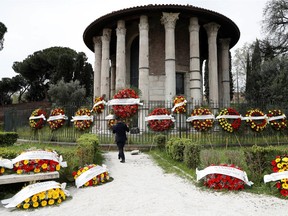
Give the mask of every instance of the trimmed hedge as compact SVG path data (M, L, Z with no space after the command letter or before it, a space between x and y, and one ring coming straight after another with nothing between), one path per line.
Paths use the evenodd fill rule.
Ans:
M10 146L14 144L14 142L15 144L18 138L18 134L15 132L0 132L0 146Z

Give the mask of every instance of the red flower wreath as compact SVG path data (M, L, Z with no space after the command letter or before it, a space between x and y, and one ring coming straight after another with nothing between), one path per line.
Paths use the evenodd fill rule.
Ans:
M74 121L74 125L77 129L82 130L84 130L90 128L93 122L93 116L91 116L91 113L89 109L85 108L81 108L75 113L75 117L71 117L74 118L76 118L71 120L72 121ZM79 115L80 116L86 117L86 119L78 119Z
M206 131L213 127L214 119L215 118L208 118L206 119L196 119L191 122L193 127L198 131ZM205 118L205 115L209 116L213 115L209 109L205 108L196 108L198 109L194 109L191 114L191 117L198 116L204 116Z
M204 177L204 185L209 188L218 189L238 190L244 189L245 185L245 182L237 178L222 174L214 173L212 174L208 174L208 175ZM230 165L226 164L221 164L220 166L232 167L237 169L241 170L243 170L233 164ZM210 166L214 166L216 165L212 165Z
M92 111L98 114L101 114L103 111L105 107L106 102L105 102L103 97L95 97L94 101L94 105Z
M267 117L271 118L281 116L283 117L280 119L270 120L269 118L269 122L273 129L274 129L278 131L282 130L286 128L287 128L287 121L286 117L282 112L281 110L269 110L267 116Z
M114 105L112 106L115 115L123 119L129 118L136 114L138 110L138 104L133 104L131 105ZM118 92L118 93L114 95L114 99L137 98L139 98L135 90L129 88L127 89L123 89L119 91Z
M47 115L45 111L41 109L37 109L33 111L29 119L29 124L31 128L35 129L39 129L43 128L45 123L46 118L46 114Z
M238 130L240 128L241 124L241 117L239 113L234 109L230 108L228 108L220 111L219 116L217 118L222 116L227 115L239 116L239 118L234 118L233 121L228 118L219 118L219 120L218 120L220 125L224 130L232 133L234 131Z
M180 113L186 113L186 108L187 102L184 96L178 96L174 98L172 112L179 114Z
M174 127L174 123L172 119L172 118L168 119L162 119L148 120L148 125L147 125L151 130L159 132L159 131L163 131L168 130ZM170 114L170 112L165 108L155 108L149 115L149 116L158 115L165 115L169 116Z
M266 127L268 122L266 118L265 118L258 120L249 119L250 116L251 117L265 117L265 115L261 110L257 109L254 109L247 111L246 116L248 119L246 119L246 123L249 125L252 130L258 132L263 131Z
M281 172L288 171L288 156L286 155L282 156L276 156L276 158L270 162L272 166L273 172ZM288 179L282 179L278 181L277 181L275 185L276 187L279 191L282 196L288 196Z
M47 121L49 125L49 127L53 130L55 130L63 126L65 122L65 121L67 118L65 115L65 113L63 109L59 108L56 108L52 110L50 116ZM56 116L60 116L60 118L58 119L53 119L53 115L54 117Z

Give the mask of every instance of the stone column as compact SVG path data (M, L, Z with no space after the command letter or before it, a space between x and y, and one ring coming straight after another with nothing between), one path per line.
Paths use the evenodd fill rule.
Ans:
M192 99L195 104L201 104L202 102L202 94L201 90L202 80L201 82L202 76L200 70L200 65L199 44L199 29L200 27L198 23L198 18L193 16L190 20L189 33L190 31L190 72L189 70L190 76L190 91Z
M110 45L111 33L111 29L109 29L105 28L104 30L103 28L103 36L101 37L102 41L102 52L101 71L101 95L104 95L105 93L107 100L109 96L109 71L110 67L109 63L110 51Z
M165 100L170 101L172 101L174 96L176 95L176 79L175 52L175 28L176 22L178 19L179 13L171 13L164 12L163 11L161 21L165 28L165 77L166 75L165 84Z
M149 35L148 37L149 30L148 17L143 15L141 17L140 15L139 34L139 89L141 90L142 94L141 98L146 102L149 101Z
M116 60L116 91L117 91L126 87L126 61L125 42L126 30L125 25L125 21L121 20L120 19L117 23L116 36L117 34Z
M114 96L116 92L115 88L116 80L116 58L114 54L112 57L111 55L111 71L110 78L111 80L110 87L111 85L110 90L110 98L114 98L112 97Z
M220 25L216 23L212 22L212 23L205 24L204 27L206 29L208 38L208 51L209 55L208 58L209 78L209 103L214 103L214 108L218 108L219 97L218 92L218 73L217 52L217 36L218 30L220 27Z
M102 53L101 49L102 49L101 37L99 36L97 37L93 37L94 49L94 88L93 92L94 98L97 97L101 96L100 88L101 84L101 63Z
M222 72L221 70L222 78L221 82L222 88L222 102L225 107L230 106L230 85L229 66L229 52L230 38L224 38L226 39L221 39L219 40L220 44L221 54L221 58Z

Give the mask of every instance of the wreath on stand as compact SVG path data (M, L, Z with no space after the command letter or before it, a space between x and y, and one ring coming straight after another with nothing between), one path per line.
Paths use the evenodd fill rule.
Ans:
M68 118L65 115L65 113L63 109L59 108L56 108L52 110L50 116L47 121L49 125L50 129L54 130L58 129L63 126L65 122Z
M173 105L172 112L177 114L182 113L186 113L186 108L187 102L184 96L176 96L173 101Z
M106 103L107 102L105 102L103 97L95 97L94 101L94 105L91 111L91 112L95 112L96 114L100 114L104 111Z
M44 127L47 113L42 109L38 108L40 109L37 109L32 112L30 117L29 118L29 124L31 128L36 129L40 129Z
M231 108L229 108L221 110L219 114L216 118L217 120L218 118L219 123L223 130L228 131L226 132L231 132L231 133L238 130L240 128L241 124L241 116L235 109Z
M257 109L251 109L246 112L245 118L243 118L253 131L258 132L259 132L263 131L266 127L268 122L267 117L261 110Z
M287 120L285 114L280 110L269 110L267 116L269 118L269 122L273 129L274 129L278 131L282 130L287 128Z
M171 116L169 111L165 108L155 108L149 115L149 116L145 118L145 121L149 121L148 122L147 126L152 130L157 132L161 131L165 131L170 129L174 127L174 117Z
M207 131L211 128L213 127L214 121L214 116L211 111L207 108L197 108L192 111L191 115L186 121L191 123L194 129L198 131Z
M115 115L123 119L130 118L136 114L138 110L138 106L141 105L139 96L138 95L134 89L128 88L127 89L123 89L118 91L114 96L112 100L108 101L108 105L112 106L112 108L114 112Z
M82 108L78 109L74 116L73 116L71 121L74 122L74 125L77 129L82 131L88 129L92 126L93 120L93 116L91 114L90 110L86 108Z

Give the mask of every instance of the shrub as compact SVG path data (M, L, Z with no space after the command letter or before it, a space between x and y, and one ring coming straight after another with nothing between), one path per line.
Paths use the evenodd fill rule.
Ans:
M0 132L0 146L10 146L14 144L15 143L16 143L18 136L19 135L15 132Z
M184 154L184 163L186 164L188 168L197 168L200 164L200 155L201 147L195 143L192 143L190 139L189 142L185 142L185 146L183 154Z
M157 148L161 150L165 149L166 141L166 136L162 134L160 134L153 137L153 144L156 144Z

